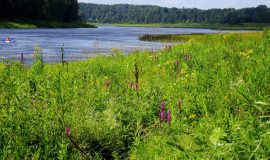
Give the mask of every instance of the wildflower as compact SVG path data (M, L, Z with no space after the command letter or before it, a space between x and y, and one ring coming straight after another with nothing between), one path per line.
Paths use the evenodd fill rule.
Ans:
M171 114L170 110L168 110L167 115L167 123L170 124L171 122Z
M70 128L66 128L66 136L69 137L70 135Z
M130 89L132 89L133 85L133 82L131 80L129 84Z
M161 111L164 111L165 107L165 102L163 100L161 103L161 109L160 107Z
M189 117L189 119L194 119L198 116L195 114L191 114Z
M176 61L176 65L178 68L179 64L179 61L177 59Z
M156 129L157 127L157 125L155 123L153 127Z
M163 109L160 114L160 121L164 121L165 119L165 111Z

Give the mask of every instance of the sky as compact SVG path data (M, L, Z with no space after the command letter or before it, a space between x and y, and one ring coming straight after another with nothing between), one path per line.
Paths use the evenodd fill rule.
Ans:
M148 5L156 5L166 7L170 7L183 8L181 7L190 8L198 8L202 9L219 8L238 8L236 9L250 7L255 7L261 4L268 5L266 6L270 7L270 0L77 0L80 2L84 2L100 4L127 4Z

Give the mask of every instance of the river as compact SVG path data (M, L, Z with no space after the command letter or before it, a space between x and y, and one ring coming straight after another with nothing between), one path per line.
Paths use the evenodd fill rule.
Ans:
M70 60L75 60L89 57L103 53L107 53L114 48L120 48L125 54L137 50L157 50L163 48L167 43L153 42L145 42L138 40L139 36L146 34L179 34L202 33L212 33L229 32L227 31L220 31L208 29L177 28L155 28L133 27L125 27L103 26L104 27L92 28L61 29L0 29L0 59L10 58L11 59L18 59L21 53L24 54L24 57L27 62L31 62L33 59L33 54L36 47L38 47L42 49L44 60L48 62L57 62L60 58L61 47L64 47L65 59ZM8 37L12 38L11 43L6 43L5 39Z

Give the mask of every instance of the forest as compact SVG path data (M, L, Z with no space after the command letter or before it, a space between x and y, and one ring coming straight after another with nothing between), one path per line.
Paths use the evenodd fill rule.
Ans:
M250 8L236 9L232 8L220 9L213 9L203 10L195 8L180 8L182 9L174 8L168 8L156 6L131 5L125 4L109 5L105 5L85 3L79 3L79 15L84 21L102 23L197 23L220 24L230 24L257 23L270 23L270 9L265 5L260 5L256 7Z
M44 20L65 21L74 21L78 19L78 1L76 0L1 0L0 3L0 20L26 19L39 20Z

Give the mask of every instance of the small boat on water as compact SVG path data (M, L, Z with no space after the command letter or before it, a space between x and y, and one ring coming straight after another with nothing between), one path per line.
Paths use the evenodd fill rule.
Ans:
M5 41L6 43L10 43L12 41L10 39L6 39Z
M9 37L3 40L2 41L6 43L8 43L15 42L14 38L11 38Z

